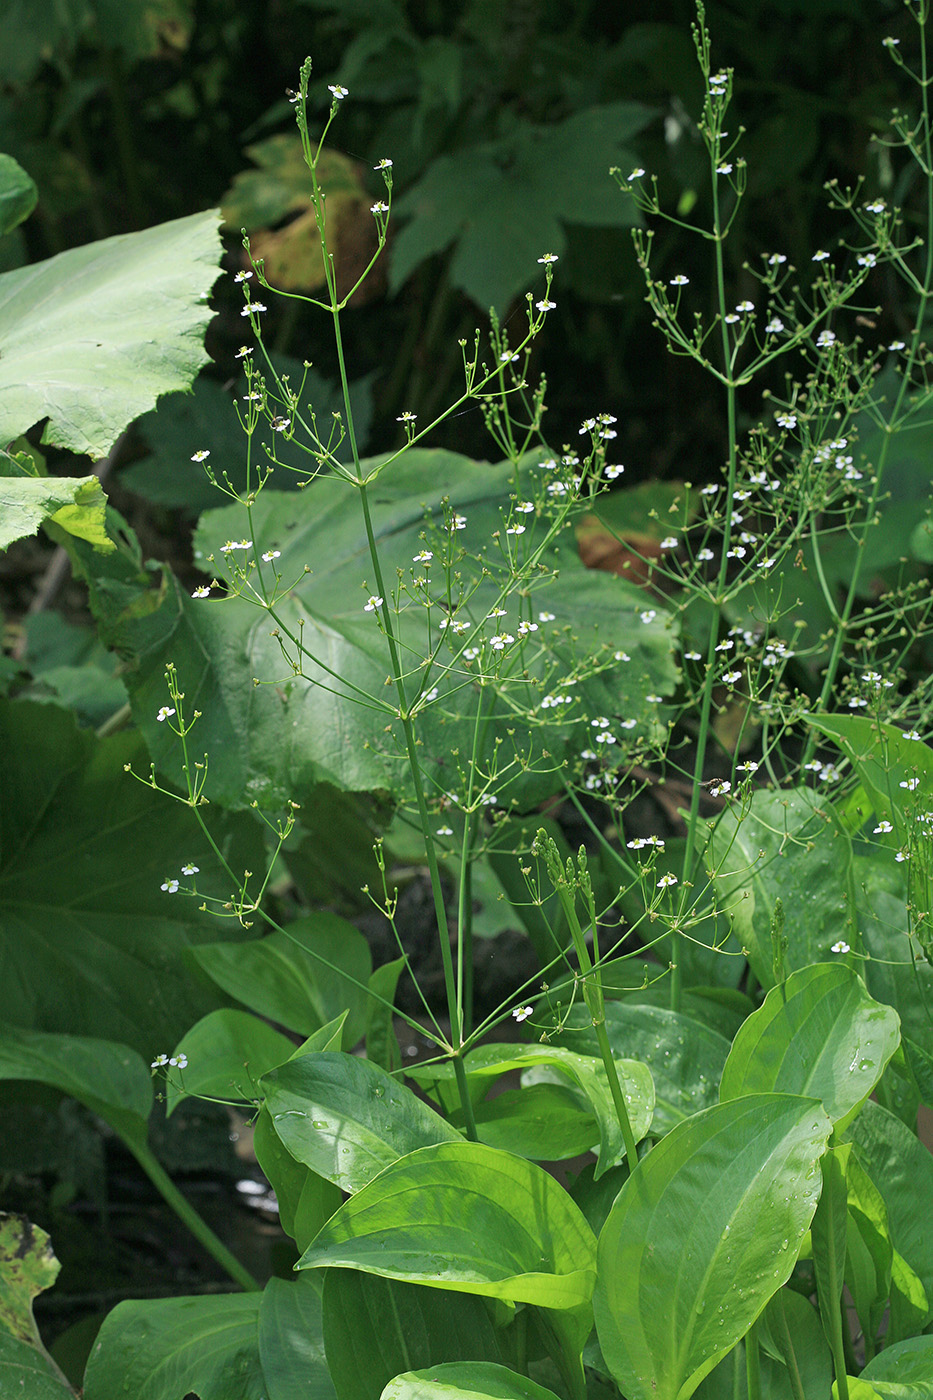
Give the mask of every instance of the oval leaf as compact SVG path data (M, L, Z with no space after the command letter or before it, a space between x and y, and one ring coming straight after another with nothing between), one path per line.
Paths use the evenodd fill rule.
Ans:
M933 1336L918 1336L886 1348L872 1359L863 1370L857 1383L868 1383L874 1395L890 1400L927 1400L933 1391ZM850 1389L850 1395L859 1393Z
M559 1185L536 1165L478 1143L460 1141L426 1147L396 1162L340 1208L299 1261L298 1268L333 1266L355 1268L382 1276L562 1310L586 1306L594 1285L595 1238L583 1215Z
M265 1075L261 1084L276 1132L292 1156L344 1190L357 1192L392 1162L428 1144L461 1140L458 1132L403 1085L371 1063L341 1052L325 1052L296 1058Z
M171 1073L166 1084L167 1113L171 1114L180 1102L191 1095L251 1102L261 1099L260 1077L290 1058L296 1048L291 1041L255 1016L233 1009L223 1008L204 1016L180 1041L174 1053L176 1057L184 1052L189 1063L184 1070Z
M818 1102L784 1095L759 1095L711 1108L677 1127L644 1158L623 1187L600 1236L595 1311L599 1341L607 1364L629 1400L684 1400L746 1332L774 1292L788 1279L816 1206L820 1188L819 1162L832 1129Z
M761 1007L746 1020L736 1036L722 1075L719 1098L724 1102L749 1094L770 1092L794 1094L819 1099L835 1125L859 1106L875 1088L900 1041L900 1021L893 1008L872 1000L857 974L845 965L823 963L804 968L790 976L782 987L772 988Z
M503 1366L487 1362L444 1363L419 1371L409 1371L396 1376L383 1390L381 1400L490 1400L556 1400L554 1392Z

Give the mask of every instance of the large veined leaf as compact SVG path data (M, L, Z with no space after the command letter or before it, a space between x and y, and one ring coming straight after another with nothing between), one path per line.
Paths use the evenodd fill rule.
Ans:
M232 1008L220 1008L204 1017L184 1035L174 1051L174 1056L184 1055L188 1063L182 1074L170 1077L166 1091L167 1115L171 1114L181 1101L190 1096L238 1100L249 1104L262 1098L259 1082L264 1073L290 1058L295 1047L286 1037L258 1017Z
M108 1314L92 1350L85 1375L84 1400L125 1400L129 1394L136 1400L178 1400L192 1391L202 1400L269 1400L260 1359L257 1327L261 1304L259 1293L185 1297L140 1302L122 1302Z
M52 1360L27 1342L18 1339L0 1330L0 1393L15 1397L19 1400L74 1400L74 1391L63 1378Z
M896 726L857 715L809 715L808 720L812 727L836 742L850 761L860 781L870 797L878 817L899 819L902 830L901 839L906 839L905 817L919 802L911 794L915 791L923 803L933 790L933 750L923 742L910 738Z
M556 1400L555 1393L523 1375L498 1364L487 1362L441 1364L419 1371L410 1371L396 1376L382 1391L382 1400Z
M457 1131L402 1084L372 1063L341 1052L322 1052L294 1058L263 1077L262 1084L274 1128L292 1156L344 1190L357 1191L392 1162L428 1144L461 1140Z
M774 986L771 923L777 898L782 900L787 941L786 965L789 970L824 960L838 940L853 941L850 877L852 849L827 800L813 790L802 788L777 792L757 791L745 812L726 811L719 820L708 847L708 864L716 871L714 886L720 907L730 918L759 982L766 987Z
M599 1341L610 1370L629 1400L685 1400L747 1330L769 1299L790 1276L802 1238L810 1225L820 1190L819 1161L832 1130L829 1121L818 1102L787 1095L755 1095L706 1110L676 1127L641 1162L623 1187L600 1235L595 1310Z
M294 1400L300 1395L303 1400L336 1400L334 1387L325 1358L321 1297L311 1278L299 1276L289 1281L274 1277L268 1281L261 1298L258 1320L258 1350L267 1390L265 1400Z
M580 1347L592 1324L588 1306L594 1284L595 1238L581 1212L554 1179L532 1163L478 1143L459 1141L423 1148L392 1164L340 1208L301 1258L297 1267L346 1267L416 1283L575 1313L580 1325Z
M492 305L502 313L512 298L532 283L541 254L564 251L564 223L622 227L641 221L631 197L622 195L607 175L611 165L635 160L624 144L652 120L651 109L629 101L591 107L549 127L518 120L506 137L436 159L419 182L396 203L395 210L410 221L394 239L389 283L396 291L423 259L456 244L449 271L449 278L485 311Z
M529 597L511 600L508 619L492 616L514 573L500 543L516 491L549 509L537 456L522 461L517 479L508 464L489 466L448 452L416 450L383 468L368 490L385 579L408 579L409 593L400 598L397 626L411 696L437 688L417 719L420 762L436 792L464 792L466 756L472 751L480 693L465 645L482 646L497 668L485 694L479 768L500 804L531 805L554 792L557 766L591 742L593 715L620 722L613 761L661 730L655 693L671 693L678 674L671 648L671 622L660 609L645 609L644 593L624 580L586 570L569 544L546 554L547 570L558 569L557 579L539 573ZM176 585L152 614L116 625L111 644L138 663L127 677L137 719L160 767L170 756L169 738L154 718L165 701L164 666L173 660L189 705L201 711L198 743L210 752L210 798L231 805L275 805L323 780L356 790L406 791L404 739L386 679L389 661L376 610L365 611L374 579L357 491L339 477L314 481L302 494L262 492L252 508L250 529L256 555L278 549L279 558L260 565L267 587L275 587L274 568L291 589L270 614L242 598L192 598ZM253 552L224 546L241 542L248 522L238 506L203 516L195 543L204 567L224 576L231 558L246 566ZM509 548L533 561L545 531L534 515L522 515L530 524ZM414 559L427 546L432 553L429 609L419 600ZM446 531L443 502L467 520L463 530ZM298 633L308 654L296 676L291 662ZM515 642L500 654L491 642L507 625ZM593 673L578 680L583 658L593 658ZM568 694L566 706L550 704L554 693ZM378 475L381 463L370 460L364 469ZM519 621L535 628L521 640ZM447 606L457 608L455 636ZM449 596L445 580L445 558L451 572Z
M99 741L59 708L26 702L0 702L0 1019L28 1029L102 1037L131 1045L147 1057L170 1047L195 1020L219 1004L220 998L206 979L183 960L185 947L238 931L237 921L212 919L197 908L202 901L159 888L174 878L188 884L180 868L191 860L200 867L198 893L228 897L232 891L187 808L156 793L124 771L126 763L146 774L149 760L137 736L127 733ZM216 812L210 816L211 831L236 871L262 868L256 827L246 818L228 818Z
M0 1331L5 1330L11 1335L36 1347L42 1346L33 1315L33 1300L39 1293L52 1286L59 1272L60 1265L52 1250L48 1234L22 1216L0 1213Z
M873 1000L854 971L841 964L814 964L791 975L781 987L771 989L762 1006L746 1020L737 1035L723 1071L719 1097L724 1102L747 1094L768 1092L789 1093L820 1099L834 1125L858 1107L873 1090L900 1041L899 1019L894 1009Z
M106 454L126 426L153 405L161 394L188 387L207 357L202 341L211 313L206 298L219 273L220 244L217 214L208 212L66 251L46 261L0 275L0 441L9 441L47 417L42 441L97 458Z
M29 475L6 475L0 463L0 551L15 541L35 534L44 521L50 520L70 533L88 540L96 547L108 552L114 549L104 530L105 499L99 478L93 475L85 477L36 477Z

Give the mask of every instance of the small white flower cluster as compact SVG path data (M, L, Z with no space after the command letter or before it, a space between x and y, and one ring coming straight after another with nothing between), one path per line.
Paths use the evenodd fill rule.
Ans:
M838 782L841 778L841 773L834 764L814 759L804 765L804 769L818 774L820 780L826 782Z
M151 1063L150 1068L156 1070L169 1067L183 1069L188 1068L188 1059L186 1054L183 1052L177 1055L169 1056L163 1053L158 1055Z
M169 878L160 885L161 890L168 893L173 894L178 892L180 885L180 881L176 878ZM199 873L199 868L193 862L189 862L180 868L183 875L187 877Z

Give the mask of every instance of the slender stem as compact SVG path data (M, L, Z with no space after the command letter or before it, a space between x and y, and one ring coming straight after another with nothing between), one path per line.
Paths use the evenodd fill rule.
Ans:
M222 1242L202 1217L177 1188L148 1146L121 1134L122 1139L162 1197L193 1235L230 1277L246 1291L261 1291L261 1285Z
M752 1324L745 1338L745 1351L747 1390L748 1400L761 1400L760 1358L757 1327L757 1322Z

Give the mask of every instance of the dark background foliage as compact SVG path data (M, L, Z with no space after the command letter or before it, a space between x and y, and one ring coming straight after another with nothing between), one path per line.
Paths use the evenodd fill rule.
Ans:
M230 217L229 267L243 264L238 228L246 213L253 237L301 260L303 189L287 159L296 127L286 95L306 54L314 58L314 105L324 118L333 81L351 90L330 138L344 182L354 187L331 231L348 277L363 263L372 235L368 203L384 192L372 166L385 155L393 159L397 210L388 258L345 318L352 373L373 391L369 451L381 450L398 439L397 413L411 409L423 423L458 390L462 337L471 340L491 304L517 330L540 252L560 251L553 312L532 367L549 378L547 433L554 447L573 440L583 417L604 410L619 417L618 453L629 478L704 478L722 456L720 414L694 363L669 356L650 322L628 232L636 213L608 176L609 164L631 161L656 174L664 207L704 224L710 183L695 125L703 94L691 36L693 0L607 4L579 0L197 0L0 0L0 145L37 180L41 202L29 222L0 244L0 267L40 259L71 246L223 203ZM714 0L707 8L715 66L735 67L734 121L747 129L748 186L727 271L737 300L755 290L741 262L778 250L804 271L814 250L846 236L842 220L827 211L823 183L866 175L866 193L909 202L896 165L872 138L885 131L898 84L880 40L906 31L903 6L892 0ZM326 318L295 300L270 308L266 332L278 353L310 359L325 378L334 375ZM654 243L658 275L686 272L699 307L711 293L709 245L675 227L663 227ZM219 384L232 379L243 328L238 290L229 279L218 285L210 344ZM477 410L449 420L436 442L482 456L491 450ZM899 330L900 306L878 272L879 339ZM743 405L750 419L760 412L759 401Z

